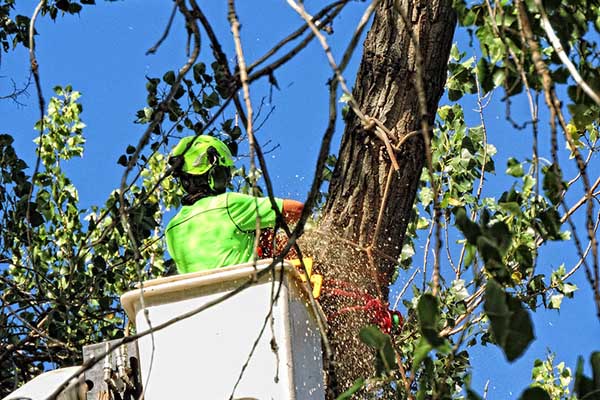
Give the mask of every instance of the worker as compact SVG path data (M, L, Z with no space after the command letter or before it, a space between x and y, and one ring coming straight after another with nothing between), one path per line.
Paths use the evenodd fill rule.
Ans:
M183 137L173 150L168 162L173 167L173 175L179 180L186 194L182 201L183 207L169 223L166 230L166 239L169 252L174 260L180 273L187 273L213 269L225 266L249 262L253 260L255 251L254 247L257 219L259 220L261 229L275 226L276 215L269 198L258 197L226 191L231 179L233 164L231 152L225 143L210 135ZM299 219L304 205L300 202L288 199L275 199L276 205L287 222L293 222Z

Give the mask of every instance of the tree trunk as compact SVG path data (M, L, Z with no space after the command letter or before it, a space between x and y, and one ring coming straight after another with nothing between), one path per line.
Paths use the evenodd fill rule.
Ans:
M353 293L365 291L385 304L388 300L388 289L401 249L425 158L424 141L421 134L413 136L405 142L396 156L400 168L390 176L390 185L387 184L391 163L383 142L365 128L359 119L352 113L347 120L337 164L330 183L329 194L318 230L305 234L306 246L315 257L325 281L321 303L329 319L329 336L334 355L335 392L339 393L347 388L358 378L372 376L373 362L366 347L359 342L357 334L361 327L369 323L372 315L360 310L348 310L349 306L364 306L366 297L358 299L330 288L334 286L343 287ZM364 51L353 94L363 113L380 121L392 132L391 143L396 144L410 132L420 129L420 112L416 85L417 73L417 49L411 39L411 28L419 44L418 48L423 60L422 73L427 104L427 121L432 126L439 99L443 92L447 68L447 63L456 21L450 0L382 0L378 6L373 24L364 43ZM400 4L406 12L409 22L407 27L394 3ZM379 214L383 206L377 237L374 237ZM386 202L383 194L389 185Z

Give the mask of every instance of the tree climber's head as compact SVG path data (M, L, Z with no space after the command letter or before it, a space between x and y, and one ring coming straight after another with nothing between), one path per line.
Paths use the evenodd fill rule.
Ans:
M203 135L201 136L190 136L182 138L174 148L169 159L169 163L172 167L174 176L179 179L184 190L188 193L187 200L184 198L184 204L195 201L205 196L224 193L231 179L231 171L234 164L231 152L226 144L211 136Z

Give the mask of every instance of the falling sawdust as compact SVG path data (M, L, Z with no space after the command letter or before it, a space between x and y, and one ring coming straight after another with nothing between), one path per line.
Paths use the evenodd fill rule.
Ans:
M329 331L328 336L333 354L333 361L337 367L335 369L335 377L329 377L333 385L338 386L334 390L339 393L350 387L357 377L372 376L374 369L374 356L371 350L359 339L358 334L361 328L371 323L371 317L360 307L364 305L364 299L360 297L333 295L328 288L334 280L340 285L347 286L349 292L366 293L372 296L376 296L377 291L369 270L368 258L365 252L336 235L325 233L317 228L306 232L299 241L304 256L312 256L315 263L315 272L324 275L324 284L319 301L328 318ZM340 314L339 310L350 310ZM335 314L335 318L330 317Z

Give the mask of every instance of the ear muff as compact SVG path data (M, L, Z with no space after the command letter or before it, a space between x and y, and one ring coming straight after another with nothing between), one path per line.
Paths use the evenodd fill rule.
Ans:
M224 193L231 178L231 168L218 165L214 165L210 170L208 174L208 179L209 187L216 193Z
M184 162L184 157L180 155L181 156L170 156L168 159L168 163L171 167L172 168L172 172L171 172L174 177L179 177L182 173L182 169Z
M207 154L209 161L212 165L212 166L208 172L208 184L212 191L219 194L224 193L231 178L231 168L223 165L219 153L216 148L210 146L207 150Z

